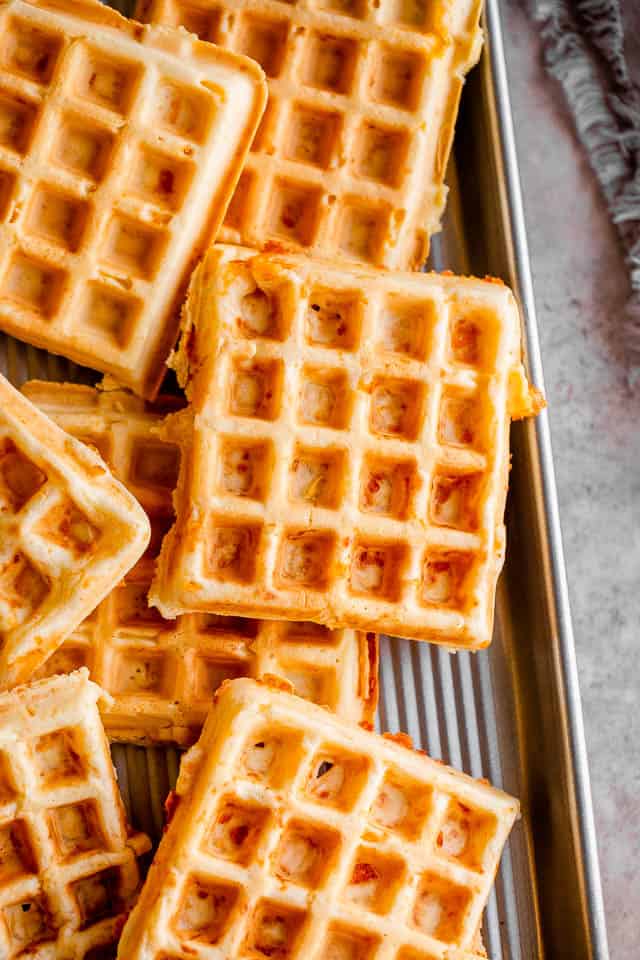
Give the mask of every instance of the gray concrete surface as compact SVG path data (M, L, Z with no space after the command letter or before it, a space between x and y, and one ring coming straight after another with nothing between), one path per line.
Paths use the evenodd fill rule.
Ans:
M575 631L611 952L613 960L631 960L639 955L640 929L640 432L640 387L634 395L627 388L619 319L629 289L618 245L595 183L566 116L560 93L541 68L537 35L516 0L503 0L508 65L534 280ZM640 4L627 0L630 34L629 53L640 74Z

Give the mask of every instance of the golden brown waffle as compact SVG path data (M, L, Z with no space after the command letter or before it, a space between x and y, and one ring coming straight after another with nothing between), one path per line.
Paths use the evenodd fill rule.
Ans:
M78 671L70 676L34 683L0 695L0 956L6 960L29 957L35 960L85 960L113 956L124 920L135 898L140 881L137 858L151 847L146 836L129 832L97 704L104 693L88 680L87 671Z
M387 738L342 723L331 714L289 694L249 680L235 680L221 687L198 744L183 759L170 823L138 901L124 929L118 952L119 960L156 960L163 958L237 957L324 960L460 960L475 948L477 930L507 836L518 813L518 802L485 782L473 779Z
M114 375L141 394L154 395L165 372L165 361L175 339L179 309L193 264L219 227L264 106L266 87L261 70L250 61L166 28L143 28L93 0L3 0L0 9L0 329L36 345Z
M18 392L0 374L0 689L32 678L34 672L136 563L149 541L149 521L134 497L110 474L101 458L83 444L73 440Z
M201 37L250 56L262 65L269 79L269 103L220 235L220 240L260 247L272 240L342 261L346 259L399 268L417 267L426 258L430 235L438 230L447 192L443 183L464 77L479 55L482 36L478 25L482 0L302 0L294 3L262 0L138 0L138 18L171 25L183 25Z
M178 367L189 383L191 407L167 425L185 449L176 499L178 520L164 542L150 598L167 617L187 610L310 620L336 627L374 629L458 647L479 648L491 642L495 584L503 562L510 417L532 413L540 398L528 388L520 359L520 324L515 298L503 284L442 275L406 274L337 266L301 256L255 255L241 248L214 247L194 276L186 308Z
M42 677L86 665L92 676L113 698L103 709L103 718L110 738L132 742L174 742L191 745L198 737L215 689L223 680L241 676L275 676L290 682L298 694L337 712L344 720L372 722L377 701L377 636L353 631L331 631L317 624L251 620L211 615L185 615L168 622L147 605L147 593L162 535L173 518L170 495L177 479L179 448L155 435L163 415L173 406L167 399L153 407L123 391L101 392L82 386L31 381L22 391L68 433L96 447L119 479L126 483L148 511L154 533L150 550L124 580L41 668Z

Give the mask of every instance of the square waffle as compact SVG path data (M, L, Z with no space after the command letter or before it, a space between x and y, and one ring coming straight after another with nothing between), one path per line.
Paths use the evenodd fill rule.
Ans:
M184 330L177 365L191 397L191 409L176 415L184 454L176 498L177 522L164 541L150 598L166 617L190 611L311 620L335 627L373 629L457 647L479 648L491 642L495 586L503 561L505 534L503 520L507 484L510 417L532 413L541 399L528 387L521 364L519 312L513 295L502 283L434 274L410 274L338 266L296 255L256 255L244 249L214 246L193 278L184 317Z
M104 693L88 679L87 671L79 671L70 676L34 683L0 695L0 956L6 960L29 957L35 960L85 960L112 957L126 916L136 896L140 877L136 858L149 849L148 837L129 831L97 705Z
M391 268L415 268L426 259L430 236L438 230L446 198L444 179L464 77L481 50L480 0L296 0L138 0L138 18L187 28L203 38L250 56L262 65L269 82L269 103L218 239L260 248L269 240L339 260L348 259Z
M101 392L87 386L34 382L23 385L23 392L68 433L96 447L117 477L129 487L148 512L153 533L150 549L125 579L68 638L40 670L40 677L88 666L92 676L113 698L103 706L103 720L110 738L131 742L175 742L187 746L197 740L214 692L223 680L241 676L274 676L290 682L299 695L326 706L353 723L373 721L377 698L377 636L348 630L331 631L321 625L244 619L204 614L186 614L168 622L147 605L147 595L162 535L173 519L171 493L177 480L180 452L177 444L157 438L156 431L164 415L177 404L165 398L153 407L123 391Z
M503 847L518 812L517 801L483 781L475 780L406 747L403 738L384 737L340 722L335 716L283 691L244 679L229 682L219 690L199 743L183 758L172 808L174 812L138 901L123 931L118 954L119 960L148 960L217 957L276 957L282 960L440 960L466 957L475 947L475 937Z
M173 30L138 26L94 0L10 0L0 5L0 329L21 339L114 375L137 392L153 396L164 374L165 362L175 339L179 307L195 260L216 234L265 104L266 88L261 69L252 62Z
M149 520L133 496L110 473L98 455L66 434L0 375L0 689L31 679L34 672L137 562L149 540Z

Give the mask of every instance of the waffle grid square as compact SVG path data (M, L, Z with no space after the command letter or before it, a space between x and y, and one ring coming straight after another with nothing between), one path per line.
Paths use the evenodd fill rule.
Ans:
M34 684L0 695L0 954L7 958L22 956L85 958L115 949L124 920L134 900L140 879L136 858L150 849L147 837L129 832L97 706L102 691L89 682L86 670L66 677Z
M177 787L176 811L139 901L122 935L120 958L208 956L214 946L227 956L299 958L350 957L390 960L411 957L433 960L474 954L475 937L503 847L518 810L518 802L483 782L475 781L386 738L342 724L330 714L289 695L249 680L236 680L221 689L197 747L184 759Z
M147 604L147 594L162 536L173 520L171 495L177 479L180 451L179 442L159 439L156 435L164 416L179 405L166 398L152 407L122 391L101 392L82 386L29 382L22 387L25 395L67 432L98 450L114 473L133 492L148 513L153 533L150 548L138 564L42 667L38 676L49 676L84 666L114 700L103 708L103 720L111 738L124 741L193 743L199 734L213 694L224 680L242 676L275 676L291 683L298 694L325 706L352 722L372 721L377 699L377 637L348 630L336 632L315 624L249 620L212 615L185 615L168 622Z
M183 414L186 455L176 498L177 522L164 543L150 599L167 615L189 610L314 620L336 627L371 628L455 646L480 647L490 642L495 585L503 560L509 417L527 412L513 400L514 388L527 389L520 361L519 315L512 293L501 284L444 276L388 273L338 267L292 255L255 255L238 248L217 247L195 275L187 303L181 365L191 371L189 412Z
M0 328L22 339L111 373L138 392L151 395L157 390L177 329L177 313L193 262L217 230L263 107L264 89L260 72L254 65L170 30L133 25L108 8L82 2L69 5L11 0L0 12ZM161 269L169 258L172 270ZM220 187L211 191L212 178Z
M41 664L138 560L149 538L149 525L144 511L120 484L110 475L103 462L69 438L0 376L0 689L30 679Z
M437 230L447 194L443 182L464 76L479 56L481 40L479 21L481 3L473 0L423 2L419 0L304 0L293 3L276 0L139 0L136 10L139 19L187 28L201 37L256 59L268 75L270 103L219 237L223 241L259 247L272 240L325 256L399 268L418 267L427 256L429 237Z

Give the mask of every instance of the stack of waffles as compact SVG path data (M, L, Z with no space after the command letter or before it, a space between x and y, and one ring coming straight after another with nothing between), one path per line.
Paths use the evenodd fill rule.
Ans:
M309 959L328 960L468 960L485 956L479 929L503 848L519 809L516 799L416 752L406 736L374 734L380 632L476 651L491 641L496 585L504 557L510 421L537 412L542 402L522 368L519 309L501 281L409 272L422 265L445 204L444 174L465 74L481 52L480 0L139 0L133 21L93 0L0 0L0 330L105 373L98 387L31 381L19 392L0 375L0 936L0 957L68 960ZM186 747L175 792L167 797L168 828L140 893L149 840L126 825L106 738L132 744Z
M377 699L377 640L375 634L350 630L333 630L312 623L267 621L211 614L187 614L168 620L146 602L162 537L172 521L171 493L177 481L181 447L157 436L165 415L178 404L167 399L152 406L121 390L101 392L89 387L32 382L24 386L25 394L70 434L99 450L106 463L142 504L149 517L152 533L148 550L120 584L65 641L41 669L41 675L51 675L87 666L93 678L113 697L102 713L110 738L132 742L192 744L197 737L213 695L223 680L244 676L259 678L269 674L291 684L298 694L329 707L348 721L372 723Z

